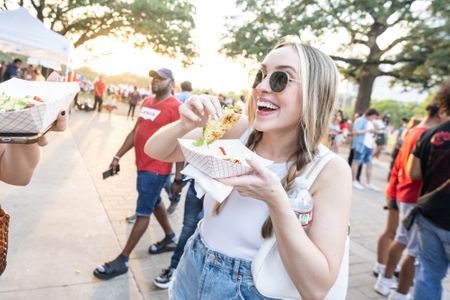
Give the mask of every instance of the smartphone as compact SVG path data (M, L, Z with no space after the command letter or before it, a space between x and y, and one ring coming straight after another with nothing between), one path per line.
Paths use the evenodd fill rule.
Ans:
M114 169L112 168L111 168L106 171L102 173L103 177L103 179L105 179L109 177L117 174L120 170L120 165L116 165Z
M0 132L0 143L19 144L30 144L37 143L40 138L47 133L56 122L54 122L48 126L45 130L40 133L6 133Z

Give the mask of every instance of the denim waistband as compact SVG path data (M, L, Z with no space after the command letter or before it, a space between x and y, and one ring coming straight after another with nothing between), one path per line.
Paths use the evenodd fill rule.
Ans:
M244 281L249 281L253 282L251 271L251 261L230 257L219 252L210 249L202 238L200 233L197 234L192 243L192 249L195 251L196 255L204 257L205 264L212 265L218 268L223 272L227 273L235 280L241 279Z

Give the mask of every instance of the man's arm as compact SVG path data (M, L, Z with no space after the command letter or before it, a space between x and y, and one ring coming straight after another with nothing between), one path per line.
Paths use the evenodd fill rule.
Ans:
M114 156L112 161L111 162L109 167L115 169L114 167L119 164L119 162L120 158L124 155L131 149L134 147L134 138L135 132L137 125L137 121L134 127L127 136L124 141L122 145Z
M413 155L415 154L410 154L407 165L407 173L410 178L414 180L417 180L422 179L423 174L422 176L421 163L420 159Z
M184 162L177 162L175 168L175 175L174 180L171 186L171 191L174 196L178 196L181 192L182 190L182 179L181 170L182 170L184 166Z

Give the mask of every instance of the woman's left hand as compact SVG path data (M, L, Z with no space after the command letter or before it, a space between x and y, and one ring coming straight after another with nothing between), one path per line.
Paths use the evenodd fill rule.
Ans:
M54 124L50 130L51 131L58 131L60 132L65 130L67 126L67 118L66 113L67 112L63 111L61 112L60 112L57 118L55 125ZM45 135L40 138L39 138L38 142L37 142L40 147L44 146L48 144L48 141Z
M285 192L281 184L279 177L256 160L246 159L249 166L253 169L251 173L244 175L232 177L217 179L219 181L224 184L234 187L242 196L255 198L263 201L270 205L282 199L281 195Z

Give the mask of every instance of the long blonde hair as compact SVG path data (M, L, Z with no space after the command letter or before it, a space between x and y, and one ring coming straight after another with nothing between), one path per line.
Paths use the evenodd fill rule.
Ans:
M301 43L297 37L287 36L282 39L271 51L284 47L292 47L298 53L299 59L299 77L301 81L302 91L302 114L299 120L298 130L297 149L292 155L290 161L293 161L286 176L282 180L282 184L286 192L289 192L293 187L296 177L299 176L303 169L313 158L316 154L320 143L322 139L327 133L330 121L333 114L335 104L338 80L338 75L336 67L331 58L316 48ZM247 147L254 150L257 144L262 139L263 133L254 129L247 140ZM254 123L256 112L256 99L251 95L247 104L248 115L250 123ZM265 239L271 236L273 227L270 216L262 226L261 233ZM225 201L221 204L217 204L214 211L218 214Z

